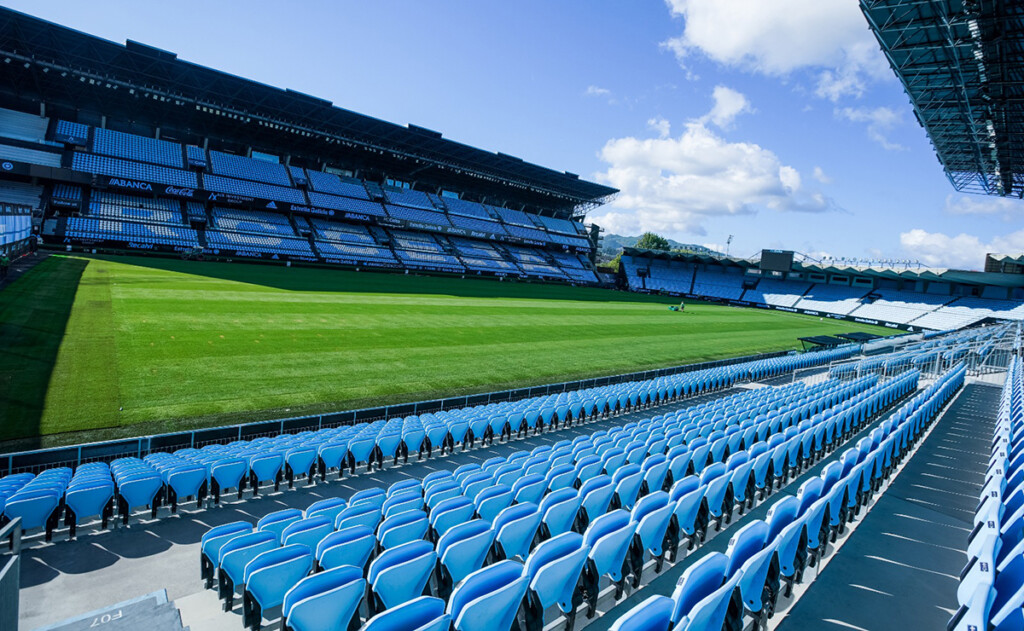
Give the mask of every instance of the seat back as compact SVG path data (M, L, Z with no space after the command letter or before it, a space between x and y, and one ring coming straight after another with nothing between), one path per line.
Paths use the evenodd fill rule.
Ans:
M528 580L523 574L523 566L516 561L504 560L472 573L456 586L449 601L447 611L454 621L455 631L509 631L528 588Z

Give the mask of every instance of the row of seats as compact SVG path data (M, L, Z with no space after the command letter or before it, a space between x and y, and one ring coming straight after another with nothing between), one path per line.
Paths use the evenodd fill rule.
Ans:
M266 515L256 526L241 521L212 529L202 543L203 578L210 584L217 567L220 593L229 609L236 587L243 591L243 621L256 629L263 611L283 604L290 589L303 589L309 581L326 581L308 573L313 568L331 571L350 566L351 577L366 579L369 616L403 603L422 593L434 577L438 596L449 597L453 616L463 591L494 592L494 578L521 584L523 590L491 595L490 615L480 615L480 626L458 627L508 629L531 585L526 617L528 629L541 629L545 610L557 603L565 616L573 614L585 595L593 613L602 575L621 584L630 570L638 581L645 555L661 559L667 549L662 542L694 529L702 508L713 513L753 504L754 455L766 462L782 457L780 480L813 460L810 454L787 457L820 436L820 451L843 436L838 412L830 435L816 432L806 416L834 405L851 413L878 396L897 396L917 382L909 379L873 389L871 379L855 384L794 385L745 393L703 407L722 411L691 422L692 409L681 419L658 418L485 462L398 483L390 488L359 491L348 500L320 500L303 512L294 509ZM344 596L350 617L358 610L362 589ZM275 566L282 555L295 560L288 572ZM339 594L332 592L317 599L338 606ZM772 417L751 417L767 406L777 413ZM674 513L682 521L669 531ZM797 416L784 416L795 407L803 412ZM768 469L759 478L767 484ZM508 559L525 559L525 565Z
M968 561L961 574L957 594L959 608L947 626L952 631L968 631L974 629L992 629L998 631L1024 630L1024 483L1024 446L1024 364L1020 358L1021 342L1019 328L1014 345L1015 352L1008 369L999 404L986 477L973 520L974 527L969 536L966 553Z
M155 453L143 458L121 458L111 463L110 474L114 481L113 496L117 513L125 525L132 513L145 507L155 519L159 507L167 505L173 514L179 503L193 497L200 508L207 497L217 504L223 492L250 490L255 496L262 485L272 484L276 490L284 480L291 486L298 477L311 482L316 474L325 482L329 472L336 471L340 477L346 468L353 473L360 462L369 469L383 466L385 458L407 459L410 452L428 457L438 448L443 455L460 445L463 450L474 447L478 441L485 443L569 424L609 414L655 405L731 386L738 380L752 378L752 370L763 371L762 362L751 362L651 379L469 408L446 410L415 416L263 438L178 451L173 454ZM44 528L48 539L57 525L55 513L65 505L62 493L56 503L39 499L37 512L45 517L25 522L25 529ZM833 351L781 358L772 370L781 372L806 363L808 358L824 364L849 351ZM75 510L77 522L104 512ZM0 522L10 517L0 509Z
M803 483L795 496L784 497L773 504L764 520L754 520L732 535L725 553L711 552L688 568L679 579L671 596L657 595L649 597L616 620L611 628L616 631L703 631L713 629L740 629L750 622L754 628L767 627L767 619L774 613L779 595L791 596L793 585L802 581L805 567L816 565L826 553L829 541L835 541L847 521L852 521L914 445L951 397L962 387L967 369L960 364L901 406L894 414L823 469L822 474ZM907 374L894 380L916 379L916 375Z

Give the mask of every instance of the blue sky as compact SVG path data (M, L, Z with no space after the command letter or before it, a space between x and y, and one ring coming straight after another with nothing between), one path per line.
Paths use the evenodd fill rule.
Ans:
M732 234L731 253L747 257L763 247L789 248L817 256L912 259L931 265L980 268L985 251L1024 251L1023 202L956 194L945 178L926 137L853 0L521 0L517 2L397 0L355 1L350 0L178 2L19 0L4 5L119 42L129 38L175 52L183 59L329 99L340 106L398 123L412 123L440 131L448 138L517 156L615 186L623 191L612 203L591 213L592 220L612 232L631 235L650 229L682 241L721 247Z

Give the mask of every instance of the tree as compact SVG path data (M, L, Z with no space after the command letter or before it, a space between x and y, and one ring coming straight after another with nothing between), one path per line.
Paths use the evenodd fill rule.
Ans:
M668 240L661 236L651 232L646 232L637 240L636 247L640 249L659 250L668 251L670 247Z

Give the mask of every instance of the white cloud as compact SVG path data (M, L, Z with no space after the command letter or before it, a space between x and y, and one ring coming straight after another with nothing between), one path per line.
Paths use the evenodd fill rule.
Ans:
M753 111L749 101L744 94L725 86L719 85L714 88L713 95L714 104L711 110L700 120L712 122L721 129L729 129L737 116L743 113L749 113Z
M685 21L682 34L663 43L664 47L672 51L684 68L692 55L702 55L718 63L748 71L782 77L800 69L813 73L817 95L834 101L846 95L860 96L868 82L891 77L888 66L868 28L856 2L847 0L667 0L670 11Z
M946 197L945 212L954 215L998 215L1007 220L1019 219L1024 210L1024 200L999 197L989 197L958 195L950 195Z
M826 174L823 169L819 166L815 166L813 170L813 176L815 180L822 184L829 184L833 181L831 177Z
M847 107L835 109L834 114L838 118L857 123L865 123L867 127L867 133L870 138L887 150L900 151L906 149L901 145L889 141L888 136L893 129L902 123L902 112L887 107L867 108L856 108Z
M986 253L1019 253L1024 251L1024 230L998 236L986 243L976 236L964 233L954 236L950 236L943 233L933 233L920 229L914 229L900 234L900 241L904 250L913 257L930 266L970 269L982 269Z
M671 126L669 121L662 117L658 116L648 120L647 124L650 129L658 134L659 138L667 138L671 132Z
M620 234L636 234L644 230L652 230L679 236L686 234L706 235L705 222L710 217L752 214L763 208L781 211L819 212L837 209L835 204L819 192L804 189L800 173L793 167L783 164L775 153L756 144L744 142L730 142L710 129L708 123L720 102L717 98L712 113L688 122L682 134L676 137L640 138L628 137L609 140L600 152L600 159L608 165L607 171L596 174L597 179L621 191L608 209L592 215L595 222L612 232Z
M589 85L584 93L586 96L597 97L607 97L611 96L611 90L594 85Z

